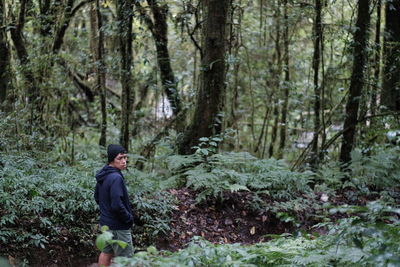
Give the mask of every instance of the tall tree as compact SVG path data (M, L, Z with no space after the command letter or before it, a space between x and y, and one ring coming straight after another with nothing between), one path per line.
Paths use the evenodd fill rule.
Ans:
M171 66L171 62L168 47L168 25L167 23L168 7L166 3L160 3L156 0L146 0L151 9L153 17L153 23L150 24L151 20L147 20L148 27L150 28L156 46L158 66L159 66L162 85L171 106L174 116L181 111L181 103L177 86L177 81L174 74L173 70Z
M312 148L312 164L315 164L319 153L318 148L319 132L321 125L320 111L321 109L321 92L319 84L319 67L321 54L322 28L322 21L321 17L322 9L322 0L315 0L315 7L314 34L314 46L313 59L312 63L314 78L313 76L314 90L314 134Z
M384 43L383 58L384 62L383 73L383 82L381 100L381 104L385 106L390 110L395 111L400 111L400 0L389 0L386 2L385 15L386 21L384 35Z
M361 95L364 84L365 72L364 70L366 66L367 57L370 19L370 13L369 9L370 5L370 0L359 0L357 6L358 11L354 36L353 47L353 63L349 94L346 106L345 113L344 129L341 149L340 154L340 161L344 163L349 163L351 159L350 153L354 146L356 127L358 120L358 114Z
M274 64L271 68L271 75L273 78L273 85L275 92L272 96L273 100L273 114L274 120L272 128L271 136L271 140L268 152L270 157L274 156L274 150L275 144L277 137L278 132L279 114L279 102L280 96L279 98L280 81L282 69L281 34L281 14L280 10L281 6L280 0L278 0L276 9L274 13L275 29L276 33L274 45L275 45L273 60Z
M289 58L289 28L288 5L288 0L283 0L284 16L284 30L283 34L284 48L284 83L282 88L283 90L283 102L281 120L280 136L279 151L279 157L282 156L286 141L287 129L287 118L289 102L289 93L290 81Z
M374 69L374 81L371 90L371 94L370 107L371 115L374 116L376 112L377 102L377 94L379 86L380 77L381 51L381 18L382 0L377 0L377 5L376 7L377 11L377 15L375 29L375 39L374 46L375 44L374 54L375 52L374 59L373 67ZM372 119L371 124L373 124L373 120Z
M23 30L25 25L26 14L27 8L27 0L20 0L20 4L18 14L14 19L12 23L12 27L10 29L11 38L13 42L20 63L23 67L22 73L25 79L26 88L26 92L28 100L30 107L30 133L33 133L33 128L39 124L39 118L38 114L41 112L40 97L40 89L37 85L35 77L30 65L30 61L23 34ZM14 13L12 16L14 17Z
M0 105L4 102L7 96L7 91L9 80L9 62L10 64L9 49L7 39L5 23L5 2L4 0L0 0Z
M203 2L203 7L205 16L205 23L203 32L204 44L203 51L204 55L201 63L202 69L200 85L197 96L197 100L194 113L194 116L179 145L179 153L184 154L190 154L192 151L192 147L196 145L201 137L209 137L215 134L219 134L221 130L221 124L222 116L220 116L221 109L224 101L225 81L225 73L226 69L225 62L227 27L227 20L231 0L208 0Z
M106 68L104 60L104 35L102 27L103 25L103 19L100 4L100 0L96 0L96 17L97 31L96 54L95 52L97 65L96 71L97 81L97 88L99 92L100 97L101 111L101 121L99 145L105 147L107 138L106 139L107 133L107 121L106 98Z
M121 61L120 78L122 87L121 102L121 122L120 143L125 149L129 150L130 136L130 116L132 109L133 97L131 93L132 80L131 77L132 55L132 40L133 42L132 33L133 7L131 0L118 0L116 5L117 9L118 33L120 59Z

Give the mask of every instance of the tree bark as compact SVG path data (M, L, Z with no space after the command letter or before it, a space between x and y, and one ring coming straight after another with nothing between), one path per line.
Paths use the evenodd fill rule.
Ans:
M373 66L374 68L374 79L373 86L371 89L371 94L370 109L371 115L375 115L376 113L377 101L377 93L379 86L380 76L381 50L381 44L380 40L381 36L381 13L382 5L381 0L377 0L377 7L376 5L377 12L377 16L375 30L375 46L374 55L375 53ZM371 127L374 121L375 120L371 120Z
M384 60L383 75L383 83L381 99L381 104L392 111L400 111L400 0L386 1L385 16L386 20L384 36L384 47L383 56Z
M356 24L356 29L354 34L353 51L353 65L348 100L346 105L345 118L343 129L348 129L343 134L342 144L340 154L340 161L346 164L350 162L351 158L350 154L354 146L356 129L355 129L358 119L358 113L361 95L364 84L364 70L366 66L367 56L367 50L369 33L370 17L369 6L370 8L370 0L359 0L357 6L358 12Z
M97 66L96 70L97 80L97 87L99 91L101 108L101 121L100 134L99 145L105 147L107 140L106 135L107 137L107 121L106 98L106 67L104 61L104 36L102 28L103 21L100 4L100 0L96 0L96 9L97 39L96 45L97 51L96 56Z
M225 83L225 73L226 69L225 62L227 27L227 21L230 4L230 0L209 0L208 3L204 3L203 7L206 15L205 21L204 38L204 46L203 50L204 54L201 65L202 65L201 81L199 90L193 119L182 139L179 145L179 154L189 154L193 152L192 147L198 144L199 138L204 137L208 137L220 133L222 117L220 114L224 99Z
M171 106L174 116L181 111L181 102L178 91L177 86L177 81L171 66L171 64L168 47L168 26L167 22L168 8L167 4L160 4L155 0L146 0L151 9L153 16L153 24L149 24L150 20L147 20L148 27L150 28L156 46L158 66L159 66L162 85Z
M312 62L314 77L313 76L314 90L314 141L312 147L311 164L315 165L317 161L319 153L318 149L319 145L318 141L319 139L319 132L321 125L320 111L321 107L321 92L319 84L319 69L321 48L322 30L322 20L321 22L322 5L321 0L315 0L315 12L314 35L314 45L313 62Z
M28 102L30 106L30 132L33 133L33 129L35 125L39 124L38 119L39 121L40 116L39 115L42 111L42 107L40 104L40 89L37 85L36 78L33 73L31 68L27 50L25 44L22 31L24 27L25 23L26 10L27 4L27 0L20 0L20 7L18 17L18 21L14 22L13 26L10 30L11 38L13 42L18 58L20 62L24 67L22 72L25 79L26 87L26 91L28 98Z
M117 0L117 18L119 26L118 29L119 49L121 64L120 78L122 87L121 104L121 122L120 143L125 149L129 150L130 136L130 115L132 111L132 105L133 101L131 91L131 76L132 54L132 28L133 8L130 0Z
M10 74L9 69L10 59L9 54L9 50L6 33L5 20L5 0L0 0L0 107L7 98L7 91L9 80L10 82L9 76Z
M283 100L284 100L282 108L281 123L280 133L279 154L279 158L281 158L283 154L284 147L285 147L287 131L287 118L289 99L290 76L289 63L289 22L288 13L287 0L283 1L284 8L284 30L283 34L284 44L284 48L285 52L283 62L284 60L284 75L283 96Z
M278 132L279 114L279 98L280 81L282 69L281 43L281 28L280 21L281 15L280 10L281 6L280 4L280 0L278 0L276 10L274 15L276 35L275 40L274 63L271 73L273 78L274 86L273 86L276 93L272 95L273 101L273 112L274 122L272 128L271 136L271 140L268 152L269 152L269 157L273 157L274 153L274 149L277 137Z

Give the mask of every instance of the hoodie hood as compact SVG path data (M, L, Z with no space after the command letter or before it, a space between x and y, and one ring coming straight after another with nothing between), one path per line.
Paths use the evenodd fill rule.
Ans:
M120 173L120 170L116 168L112 167L108 165L105 165L102 169L98 171L96 175L96 179L98 183L102 183L104 181L105 177L111 173L117 172Z

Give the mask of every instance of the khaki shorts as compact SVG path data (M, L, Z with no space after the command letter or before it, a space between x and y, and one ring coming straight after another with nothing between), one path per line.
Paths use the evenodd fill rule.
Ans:
M133 254L133 246L131 232L130 230L107 230L113 234L113 240L120 240L128 244L127 245L124 249L116 243L111 244L107 244L105 248L103 249L102 253L113 254L116 258L117 256L124 257L131 257Z

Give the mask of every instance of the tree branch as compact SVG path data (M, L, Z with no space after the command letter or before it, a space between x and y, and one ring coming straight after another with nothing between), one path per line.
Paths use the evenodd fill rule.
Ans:
M73 8L72 7L73 1L69 1L66 8L65 7L64 18L62 24L57 33L55 37L52 50L54 54L57 54L60 49L61 48L66 31L72 19L80 9L81 8L85 5L94 1L95 0L85 0L81 2L78 5Z

